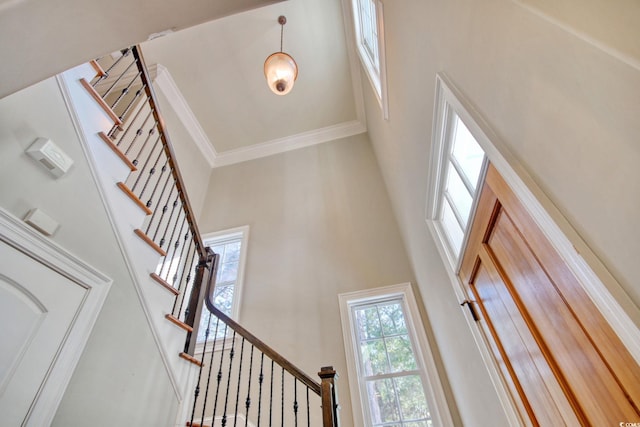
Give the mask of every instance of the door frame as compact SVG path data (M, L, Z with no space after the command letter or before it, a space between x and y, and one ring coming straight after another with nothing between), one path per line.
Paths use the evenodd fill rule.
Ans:
M636 361L640 364L640 329L636 324L640 324L640 311L617 281L562 214L535 182L521 164L492 130L482 116L456 87L444 73L437 73L436 78L434 117L434 138L437 131L435 124L440 120L439 114L448 106L460 117L485 153L487 158L510 187L541 231L568 266L586 292ZM492 354L487 339L466 309L465 317L508 417L512 423L525 424L508 389ZM427 218L427 223L442 257L460 303L469 298L469 288L458 277L460 262L454 272L449 266L446 252L438 238L433 221ZM466 247L462 247L459 259L463 258Z
M51 240L40 234L7 211L0 207L0 240L72 281L86 290L84 298L57 354L25 419L27 425L50 425L60 403L111 286L113 280L67 251Z

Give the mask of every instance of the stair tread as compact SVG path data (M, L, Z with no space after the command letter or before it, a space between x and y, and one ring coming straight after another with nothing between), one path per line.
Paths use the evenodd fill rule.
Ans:
M150 276L153 279L162 286L164 287L176 296L179 295L179 290L174 287L162 278L157 274L155 273L151 273Z
M193 332L193 328L174 316L170 314L165 314L165 318L178 326L188 332Z
M115 154L127 165L132 172L136 171L137 167L133 164L119 148L109 137L106 133L101 131L98 134L100 137Z
M116 185L135 203L148 215L150 215L154 212L144 204L133 192L126 184L122 182L118 182Z
M82 85L88 92L92 97L94 99L113 121L117 125L122 125L123 123L122 121L111 108L98 93L91 85L86 79L82 78L80 81Z
M200 367L202 366L202 362L198 360L194 357L184 352L182 352L178 354L182 358Z
M135 229L134 232L137 235L144 241L152 248L162 256L167 256L166 251L165 251L156 243L140 229Z
M104 70L97 61L98 60L92 60L88 62L93 68L96 72L96 75L100 77L101 77L106 75L106 72Z

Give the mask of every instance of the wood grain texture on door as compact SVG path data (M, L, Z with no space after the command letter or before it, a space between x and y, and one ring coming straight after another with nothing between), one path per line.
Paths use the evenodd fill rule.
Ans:
M530 217L524 207L494 168L490 165L482 190L467 249L464 253L460 276L482 313L480 324L489 340L493 353L522 414L529 417L534 425L552 426L565 425L617 425L621 422L640 422L640 368L591 300L571 271Z

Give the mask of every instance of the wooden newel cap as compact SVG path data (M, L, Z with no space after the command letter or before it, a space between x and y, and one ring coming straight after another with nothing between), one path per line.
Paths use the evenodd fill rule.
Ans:
M328 366L326 367L321 367L320 373L319 371L318 373L319 377L324 379L325 378L337 378L338 376L337 372L334 370L332 366Z

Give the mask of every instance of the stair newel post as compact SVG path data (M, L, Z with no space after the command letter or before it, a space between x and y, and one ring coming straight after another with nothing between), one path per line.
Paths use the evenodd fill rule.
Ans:
M336 382L338 375L331 365L328 367L322 367L320 372L318 374L321 379L321 399L322 405L323 427L340 427L338 411L339 411L338 397L337 395Z
M218 266L218 262L219 256L207 247L206 249L207 255L206 259L199 261L197 266L196 273L190 295L188 305L185 311L185 323L193 328L193 332L188 332L184 352L190 355L194 354L195 350L198 325L195 323L200 319L204 304L206 293L209 289L213 290Z

